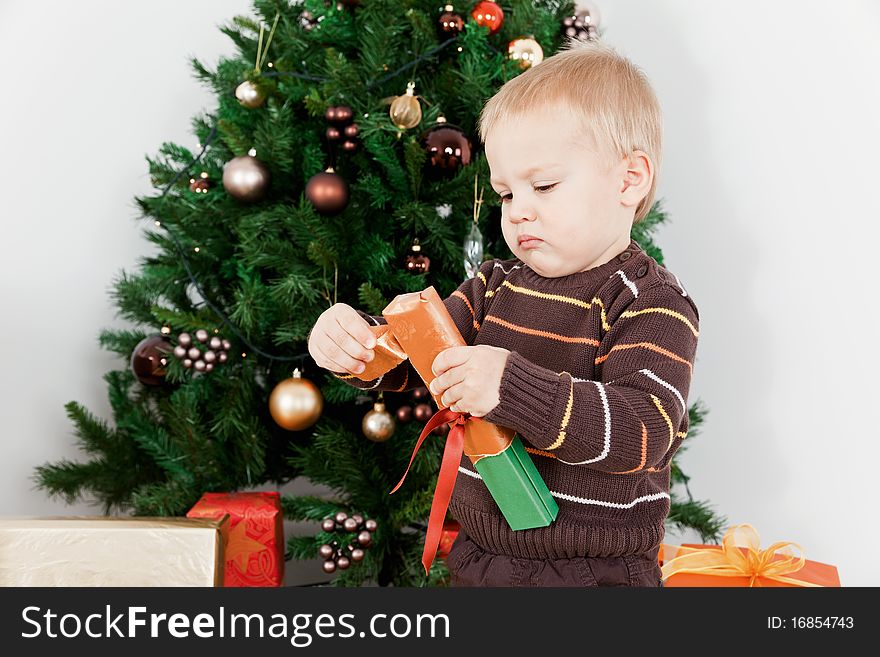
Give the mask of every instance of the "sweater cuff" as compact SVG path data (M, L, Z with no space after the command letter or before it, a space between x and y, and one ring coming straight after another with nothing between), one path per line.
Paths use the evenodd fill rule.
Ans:
M510 352L502 377L499 395L500 403L481 419L492 423L515 430L530 442L543 445L559 381L559 375L545 368L536 365L516 352Z

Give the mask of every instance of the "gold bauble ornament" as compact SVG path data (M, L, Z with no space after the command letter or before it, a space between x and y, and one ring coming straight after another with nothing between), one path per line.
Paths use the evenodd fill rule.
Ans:
M305 429L314 424L320 416L323 409L323 397L319 388L312 382L301 377L300 371L296 369L291 377L279 383L273 390L269 399L269 410L272 417L277 424L288 431L297 431Z
M384 402L376 402L373 409L364 416L362 423L362 430L366 437L372 441L377 442L386 442L393 434L396 427L396 423L392 415L386 411Z
M265 95L259 87L250 81L244 81L235 89L235 95L242 106L253 109L262 105L265 101Z
M543 61L544 56L543 51L540 45L535 39L528 37L521 37L510 42L508 48L508 55L509 59L518 62L522 69L527 69Z
M405 95L398 96L392 101L390 109L390 116L394 124L401 130L416 127L421 122L422 116L422 112L418 97L414 95L415 82L408 82Z

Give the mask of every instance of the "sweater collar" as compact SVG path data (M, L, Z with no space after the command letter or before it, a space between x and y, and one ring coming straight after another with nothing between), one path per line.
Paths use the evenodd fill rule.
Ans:
M635 240L631 239L629 246L623 251L607 262L587 270L555 278L547 278L537 273L521 260L517 259L523 279L537 288L544 290L560 290L580 288L590 288L597 289L613 275L618 270L628 270L635 262L643 260L639 256L644 255L644 251Z

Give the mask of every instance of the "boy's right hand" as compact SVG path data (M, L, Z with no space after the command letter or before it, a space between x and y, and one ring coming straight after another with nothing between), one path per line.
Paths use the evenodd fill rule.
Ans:
M376 341L368 323L351 306L338 302L320 315L310 334L308 342L308 351L318 365L336 373L358 374L364 371L366 362L373 361Z

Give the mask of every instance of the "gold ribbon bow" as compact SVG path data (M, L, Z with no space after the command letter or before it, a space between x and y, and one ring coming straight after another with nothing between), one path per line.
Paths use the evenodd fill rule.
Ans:
M758 533L750 524L739 524L728 529L723 539L721 549L710 549L663 545L664 557L668 550L677 555L662 566L661 571L664 580L678 573L690 573L729 577L749 577L749 587L761 586L760 578L766 578L801 587L818 587L822 585L785 576L802 569L806 561L801 546L792 542L778 542L761 551ZM796 558L789 546L796 547L801 557ZM776 558L778 551L784 558ZM740 535L742 540L737 540Z

